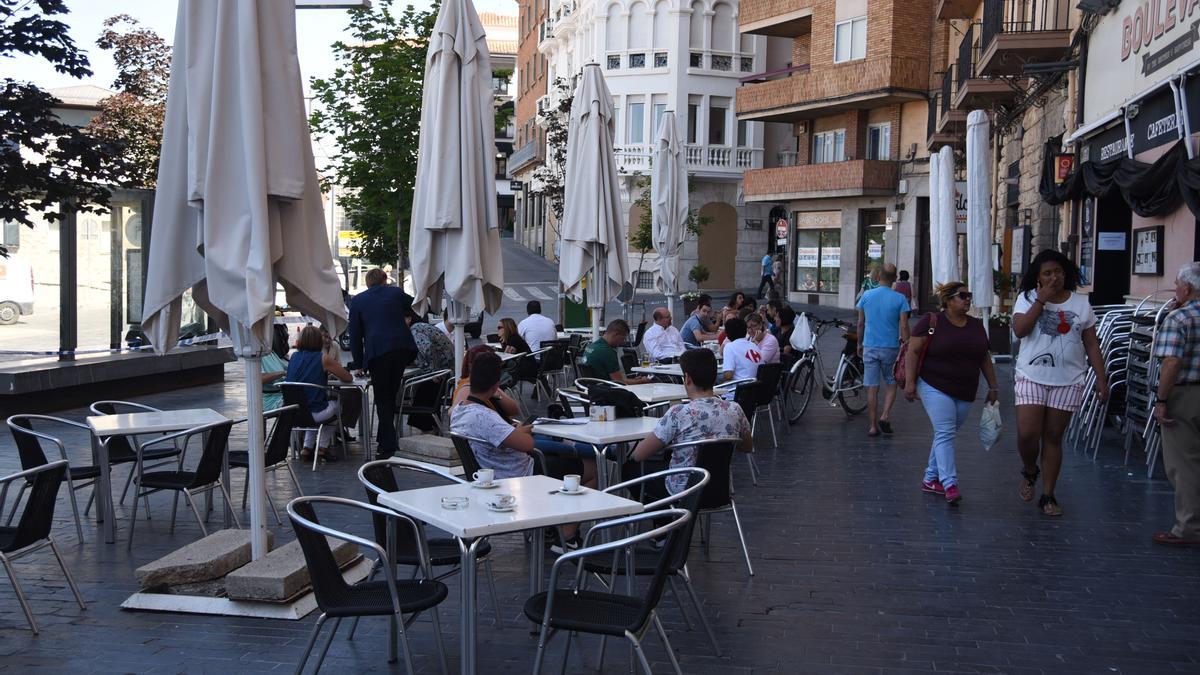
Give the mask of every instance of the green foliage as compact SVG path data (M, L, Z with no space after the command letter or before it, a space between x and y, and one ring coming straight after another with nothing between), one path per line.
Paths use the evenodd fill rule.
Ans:
M640 189L639 197L633 203L641 208L639 221L630 233L629 237L631 246L644 255L654 248L653 235L653 220L651 196L651 179L647 176L638 175L635 182L635 188Z
M58 210L59 204L66 202L81 211L94 212L105 210L112 194L105 184L112 185L126 170L120 147L62 122L52 111L59 101L34 84L5 77L0 82L0 218L33 226L32 214L40 213L51 222L62 217ZM91 75L88 59L76 46L69 35L67 25L53 17L69 13L64 0L0 0L0 59L18 54L45 58L58 72L79 78ZM0 246L0 256L8 252Z
M703 264L698 263L692 267L688 274L688 279L699 285L710 279L710 270Z
M533 186L530 190L530 194L544 196L554 217L550 224L557 237L564 209L565 191L565 165L568 138L570 113L574 92L570 81L561 77L554 80L553 85L557 98L557 105L548 105L538 115L539 122L544 126L546 134L547 157L545 163L533 172Z
M326 180L342 187L341 202L348 219L363 236L358 255L378 265L395 261L398 248L405 264L416 174L425 56L437 9L437 2L428 12L409 6L399 13L393 11L394 0L376 0L370 9L350 10L351 43L339 41L331 47L339 64L330 78L311 81L317 103L309 120L317 138L332 140L339 148L332 161L332 175Z

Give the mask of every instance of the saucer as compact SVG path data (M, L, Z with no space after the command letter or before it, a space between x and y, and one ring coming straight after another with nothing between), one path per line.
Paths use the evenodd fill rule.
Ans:
M573 491L562 488L558 488L558 494L571 495L579 495L584 493L588 490L581 485L579 488Z
M497 481L493 481L490 483L484 483L473 481L470 484L472 488L481 489L492 489L500 486Z
M516 504L514 503L508 506L498 506L490 502L485 504L489 510L496 512L510 512L516 509Z

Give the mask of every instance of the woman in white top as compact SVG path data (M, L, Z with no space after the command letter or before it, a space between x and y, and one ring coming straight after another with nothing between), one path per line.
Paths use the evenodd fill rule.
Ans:
M1043 472L1043 493L1037 504L1045 515L1056 516L1063 514L1054 493L1062 461L1061 437L1072 416L1080 408L1089 363L1096 373L1095 390L1102 401L1108 397L1108 386L1095 327L1096 320L1086 296L1074 292L1079 282L1079 270L1065 255L1053 250L1044 250L1034 258L1023 277L1013 312L1013 332L1021 340L1015 379L1019 453L1023 463L1019 495L1025 502L1033 499L1038 477Z

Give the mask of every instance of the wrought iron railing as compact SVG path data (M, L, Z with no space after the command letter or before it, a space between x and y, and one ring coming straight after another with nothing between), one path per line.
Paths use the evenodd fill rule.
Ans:
M1000 33L1023 33L1068 30L1073 3L1063 0L985 0L980 44L986 49Z
M973 77L975 73L975 32L976 24L972 23L968 28L958 49L958 57L955 66L958 91L961 91L965 82Z
M931 98L928 104L927 138L933 137L937 130L938 114L939 107L938 104L938 94L934 93Z
M954 64L950 64L943 76L940 95L941 111L943 115L948 115L951 108L951 97L953 92L954 70Z

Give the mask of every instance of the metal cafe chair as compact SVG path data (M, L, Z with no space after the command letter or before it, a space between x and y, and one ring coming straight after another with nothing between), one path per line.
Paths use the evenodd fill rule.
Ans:
M135 448L137 437L113 436L106 440L110 466L136 463L137 457ZM91 403L90 410L97 415L107 415L127 413L162 412L161 409L138 403L115 400L103 400ZM177 447L156 449L143 454L143 461L158 462L149 468L155 468L168 464L163 460L174 459L177 464L181 453ZM132 467L128 475L118 504L123 504L136 472L136 467ZM91 499L85 508L84 515L90 510ZM144 505L148 516L149 510L147 501Z
M24 414L9 417L7 422L16 444L22 469L29 470L47 464L48 460L42 446L43 441L51 443L58 449L59 459L69 462L64 441L45 432L34 430L34 423L44 426L68 427L90 433L90 429L87 425L62 418L43 415ZM100 467L93 465L69 465L65 476L68 486L68 494L76 526L79 542L83 544L83 537L80 516L75 495L76 491L95 484L100 475ZM28 480L21 488L17 498L18 502L25 490L31 484ZM5 525L11 525L13 514L12 513ZM78 484L74 481L86 481Z
M298 496L304 496L296 475L289 463L288 457L292 436L299 410L298 405L290 405L265 412L264 423L274 420L274 424L265 441L264 472L273 472L283 469L289 474ZM230 469L249 469L249 451L234 450L228 452L228 465ZM276 518L277 523L283 525L275 505L268 494L267 502ZM248 476L243 487L242 509L245 510L249 485Z
M754 576L749 554L733 495L730 469L733 453L741 439L720 439L678 444L669 448L684 447L696 447L696 466L704 469L710 473L710 479L701 496L699 507L699 516L702 526L702 540L707 554L711 537L711 515L729 512L733 514L736 529L750 576Z

